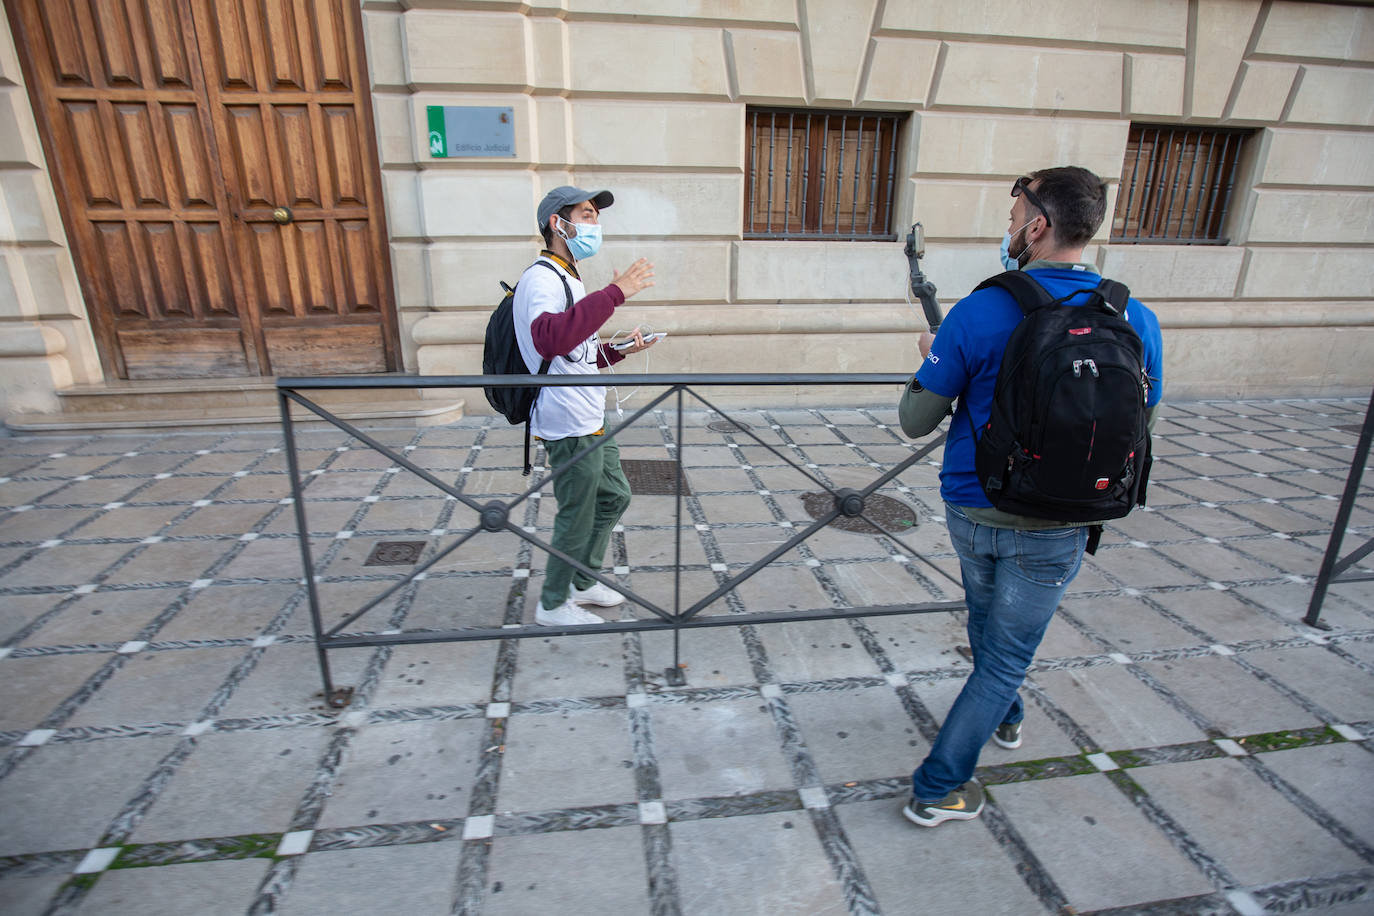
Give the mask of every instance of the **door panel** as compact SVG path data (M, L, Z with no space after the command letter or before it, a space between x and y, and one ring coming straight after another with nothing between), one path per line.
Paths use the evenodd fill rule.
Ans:
M262 122L262 113L260 107L233 106L223 109L228 132L237 197L245 208L264 208L270 210L279 194L270 170L271 157L265 127Z
M353 0L18 0L5 4L17 37L73 251L107 374L130 379L273 373L383 371L396 364L395 323L376 153L362 61L360 14Z
M351 206L367 207L367 193L365 185L365 167L355 143L351 142L360 130L354 109L336 106L326 106L321 110L325 121L325 130L332 167L333 205L337 207Z
M60 85L93 86L87 57L88 43L84 41L76 12L74 0L52 0L52 2L39 4L42 26L39 39L46 53L47 73L49 81Z
M277 105L270 108L280 154L281 182L286 194L282 202L294 208L308 207L321 208L324 202L320 189L320 176L316 167L315 132L311 123L311 112L306 106Z
M196 377L213 378L236 377L252 374L237 328L220 329L201 327L190 327L173 330L120 330L118 342L130 363L139 367L138 379L172 379L192 377L186 374L186 364L191 361L203 369Z
M341 274L348 287L345 294L345 301L349 303L352 311L356 313L382 313L384 309L374 273L363 268L363 264L373 257L369 236L369 225L363 221L340 221L336 226L341 238L338 247L342 261Z
M181 41L179 20L180 12L178 0L145 0L147 29L152 71L159 88L174 88L191 89L194 85L193 71L185 44Z
M63 105L65 138L85 137L85 142L68 147L78 179L78 188L68 188L72 191L84 188L84 206L90 210L104 208L115 209L119 207L119 196L111 163L111 152L105 142L106 138L98 103L91 101L68 101Z
M160 154L159 145L154 135L147 105L136 103L123 103L112 105L123 160L130 186L130 205L135 208L153 208L166 209L170 207L162 167L164 159Z
M123 222L97 222L92 224L96 234L97 246L96 263L101 267L93 279L98 283L104 299L112 304L121 318L147 318L135 264L134 248L129 236L129 226Z
M126 10L121 0L96 0L92 4L96 38L103 65L102 71L107 86L142 86L141 71L135 52L133 35Z
M200 23L208 26L200 46L207 51L206 59L216 61L216 66L207 66L205 70L206 79L227 87L255 89L258 84L254 74L253 55L248 45L245 6L236 0L217 0L213 4L197 4L197 17Z
M328 330L316 327L287 327L277 325L266 328L266 337L270 358L274 365L289 365L293 374L308 375L330 374L337 371L334 367L339 361L358 366L357 372L380 372L386 370L380 360L383 345L380 338L381 330L377 325L354 325Z
M187 248L195 281L191 286L199 294L195 313L201 317L225 319L236 318L237 298L235 294L232 273L227 255L227 246L218 223L188 223L185 228L188 236Z
M199 109L195 106L170 104L163 106L164 127L170 148L169 164L176 195L175 205L184 210L214 210L216 206L215 183L210 171L211 158L206 140L206 130Z

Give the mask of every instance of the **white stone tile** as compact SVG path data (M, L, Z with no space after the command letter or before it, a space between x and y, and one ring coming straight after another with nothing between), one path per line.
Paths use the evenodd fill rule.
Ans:
M1228 738L1220 738L1212 740L1214 744L1229 756L1237 757L1248 756L1248 752L1235 741Z
M1095 766L1100 772L1109 772L1119 769L1119 765L1106 753L1095 753L1087 755L1087 760Z
M288 856L303 855L308 851L313 836L314 830L302 830L284 833L275 852L279 856Z
M83 858L74 870L73 874L94 874L103 872L108 869L122 850L122 846L91 849Z
M494 833L494 815L481 815L468 817L465 821L462 836L463 840L490 838Z
M639 814L639 822L646 825L659 824L666 824L668 820L665 805L661 800L651 800L638 802Z

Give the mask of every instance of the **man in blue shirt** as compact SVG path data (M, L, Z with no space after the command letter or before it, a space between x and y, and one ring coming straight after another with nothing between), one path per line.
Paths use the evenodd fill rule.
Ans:
M912 775L913 797L903 809L904 816L922 827L980 815L984 794L973 776L982 747L991 738L1002 748L1018 748L1024 708L1018 692L1058 602L1081 566L1089 525L1015 515L994 509L976 479L974 431L988 422L996 380L1007 342L1024 314L1008 292L996 287L976 291L953 306L936 335L922 334L919 345L925 360L903 393L898 412L904 433L914 438L928 434L943 420L956 397L959 402L950 425L940 477L949 535L959 558L968 612L968 635L975 665L927 757ZM1106 215L1106 183L1085 168L1059 167L1035 172L1013 183L1007 251L1020 269L1029 272L1053 298L1096 287L1101 279L1095 266L1083 262L1083 253ZM1142 338L1145 370L1150 382L1146 403L1152 428L1162 392L1162 342L1157 316L1138 301L1130 298L1126 318Z

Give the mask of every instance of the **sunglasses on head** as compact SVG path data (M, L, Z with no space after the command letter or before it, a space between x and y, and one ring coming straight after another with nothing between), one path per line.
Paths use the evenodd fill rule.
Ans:
M1041 201L1030 188L1031 178L1023 176L1015 180L1011 193L1011 197L1018 197L1024 194L1030 203L1039 210L1044 217L1047 229L1052 226L1051 221L1047 210Z

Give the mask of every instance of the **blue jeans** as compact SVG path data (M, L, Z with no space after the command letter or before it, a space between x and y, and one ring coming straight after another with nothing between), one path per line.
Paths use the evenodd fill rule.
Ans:
M953 547L959 558L968 612L968 636L975 666L946 718L928 756L912 775L913 796L920 801L938 801L972 777L982 748L1000 724L1020 722L1024 714L1019 689L1063 593L1080 568L1088 531L1084 526L1034 530L992 528L972 522L958 507L947 504L947 526Z

